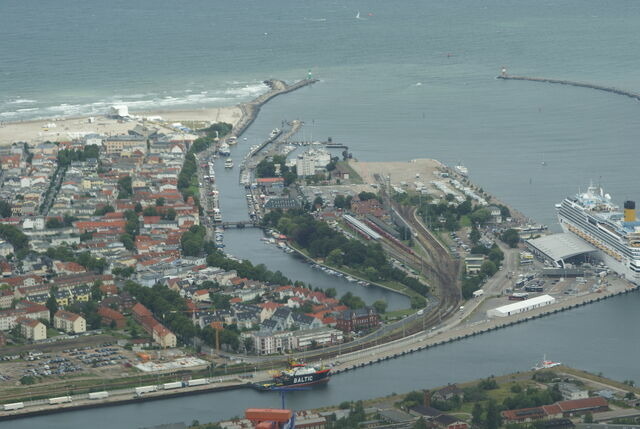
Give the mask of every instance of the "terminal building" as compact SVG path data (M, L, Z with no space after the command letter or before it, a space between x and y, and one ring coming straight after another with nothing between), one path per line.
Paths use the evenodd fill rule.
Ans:
M598 249L571 233L559 233L525 241L525 244L531 253L540 259L549 262L553 268L567 268L567 263L578 262L582 262L595 255Z

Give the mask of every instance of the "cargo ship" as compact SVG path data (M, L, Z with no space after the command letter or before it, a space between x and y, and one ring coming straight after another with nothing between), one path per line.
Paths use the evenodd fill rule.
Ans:
M331 367L317 366L313 366L297 361L290 361L288 368L277 372L273 374L273 379L267 382L254 384L260 390L265 390L282 389L314 385L329 382L331 371Z
M561 203L556 205L560 224L564 232L572 233L598 250L598 255L607 266L631 282L640 285L640 222L636 219L635 201L624 201L624 212L613 203L610 195L605 193L600 186L589 185L587 191L565 199Z

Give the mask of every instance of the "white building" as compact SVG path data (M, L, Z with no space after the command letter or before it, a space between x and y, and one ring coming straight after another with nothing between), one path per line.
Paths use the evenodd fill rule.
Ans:
M0 240L0 256L6 257L10 254L14 253L14 248L10 243Z
M505 317L525 312L537 308L552 304L557 300L551 296L547 294L499 307L487 311L487 317Z
M126 105L115 105L110 108L110 114L111 116L122 117L129 117L128 106Z
M296 165L297 175L301 177L314 175L318 171L322 171L331 161L331 156L329 152L322 148L313 148L298 156L296 160Z

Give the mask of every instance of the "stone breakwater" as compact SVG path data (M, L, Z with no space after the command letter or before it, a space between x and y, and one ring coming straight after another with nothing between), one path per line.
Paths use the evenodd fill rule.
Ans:
M537 77L517 76L510 76L505 74L497 77L498 79L507 80L516 80L538 82L574 86L608 92L632 98L640 101L640 94L618 88L599 85L588 83L574 81L544 78Z

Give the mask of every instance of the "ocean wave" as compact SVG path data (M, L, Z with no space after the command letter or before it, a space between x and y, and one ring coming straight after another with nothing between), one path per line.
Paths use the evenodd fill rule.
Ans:
M36 100L26 99L16 98L18 99L12 100L7 102L7 104L30 104L37 103L37 101Z
M124 96L119 94L97 101L89 103L63 103L56 105L15 109L12 105L32 103L38 103L34 100L18 99L6 102L4 106L0 106L0 119L4 121L24 120L61 117L88 116L106 114L111 106L121 104L127 105L130 111L153 111L184 107L199 107L233 105L243 100L249 100L268 90L267 86L263 83L236 82L232 87L224 89L204 90L197 92L188 89L180 91L163 92L163 94L153 93L144 94L136 93Z
M238 97L256 96L259 94L269 89L263 82L259 83L246 85L242 87L236 88L231 88L224 91L224 94L228 95L232 95Z

